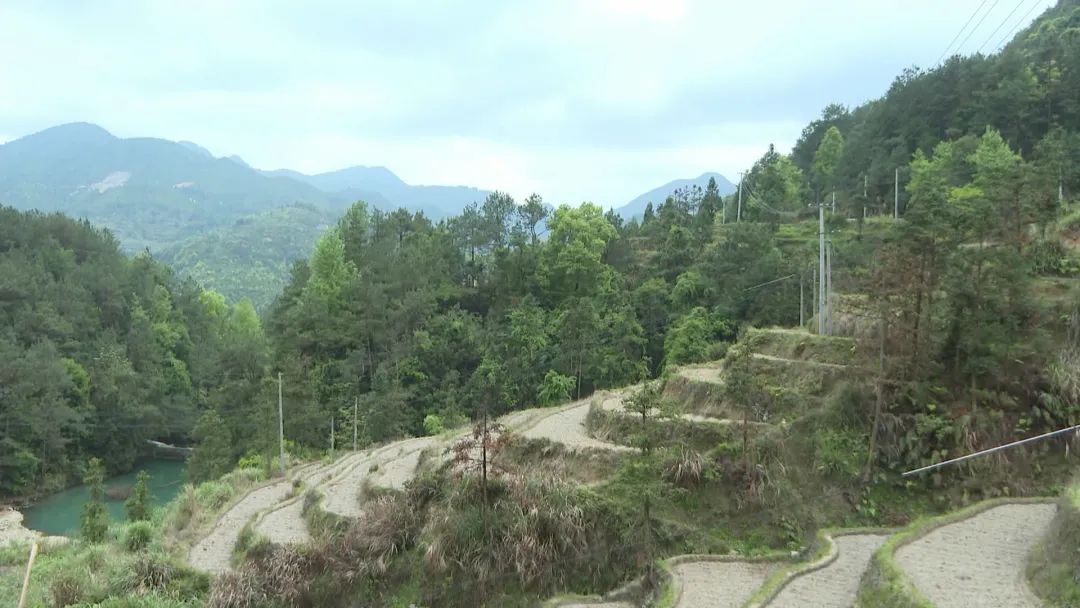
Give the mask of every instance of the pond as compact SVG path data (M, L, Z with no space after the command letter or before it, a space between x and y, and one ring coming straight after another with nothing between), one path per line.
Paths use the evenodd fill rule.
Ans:
M78 531L82 509L88 497L88 490L85 486L79 485L45 497L33 505L21 510L24 516L24 525L28 528L55 535L71 535ZM161 507L176 496L186 480L186 462L179 460L154 459L139 462L130 473L107 479L105 483L107 496L110 489L134 486L139 470L146 470L150 475L149 485L154 507ZM107 498L106 504L112 521L121 521L125 520L124 505L125 498Z

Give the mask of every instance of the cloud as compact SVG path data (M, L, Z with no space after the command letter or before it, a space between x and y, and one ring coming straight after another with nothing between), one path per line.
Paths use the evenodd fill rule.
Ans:
M17 59L0 69L0 89L18 93L0 96L0 129L20 136L61 122L84 120L98 123L121 136L154 136L195 141L218 154L238 154L256 166L322 171L355 164L384 164L412 183L454 183L506 189L516 194L536 191L554 200L619 203L668 180L715 169L733 178L774 142L781 150L791 147L803 125L833 100L853 105L881 94L904 67L934 61L971 12L972 7L938 0L801 2L724 3L707 0L603 0L497 1L401 0L392 3L319 1L193 0L182 3L135 3L119 0L72 4L58 0L0 7L0 55ZM988 32L1004 18L1008 7L992 12L984 24Z

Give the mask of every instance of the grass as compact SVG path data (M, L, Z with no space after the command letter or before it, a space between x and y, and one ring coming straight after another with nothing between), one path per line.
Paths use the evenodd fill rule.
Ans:
M1063 608L1080 606L1080 553L1077 549L1080 545L1080 484L1074 484L1066 490L1059 502L1058 512L1046 535L1034 549L1028 563L1027 575L1033 591L1049 606Z
M853 363L855 356L855 341L849 337L828 336L787 329L761 329L751 328L747 333L745 340L753 352L787 359L844 365Z
M1041 498L1004 498L984 501L944 515L917 519L903 530L889 538L874 554L870 566L861 583L856 606L870 608L933 608L932 604L914 587L896 560L895 553L901 547L917 540L941 527L967 519L984 511L1003 504L1030 502L1046 502Z

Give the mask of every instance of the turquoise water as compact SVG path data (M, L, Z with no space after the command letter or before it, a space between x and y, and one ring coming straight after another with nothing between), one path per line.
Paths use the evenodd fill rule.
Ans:
M83 506L88 498L88 489L81 485L45 497L32 506L21 510L24 516L24 525L29 528L56 535L69 535L78 531ZM133 486L139 470L146 470L151 476L149 483L154 507L160 507L175 497L186 480L186 463L178 460L164 460L156 459L139 462L132 472L105 480L106 490L114 486ZM110 517L115 521L125 520L124 499L106 500Z

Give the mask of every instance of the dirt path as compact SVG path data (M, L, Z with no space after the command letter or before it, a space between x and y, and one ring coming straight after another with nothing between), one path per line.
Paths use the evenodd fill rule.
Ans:
M414 477L423 450L438 443L438 438L429 436L406 440L397 444L397 451L391 450L372 478L373 482L380 486L400 490L404 489L405 484Z
M775 564L734 561L730 562L718 561L697 561L678 564L672 568L675 584L680 593L676 608L740 608L764 582L776 568ZM813 604L802 604L808 606Z
M675 373L680 376L692 381L709 383L723 385L722 374L722 369L718 366L710 366L708 367L689 367L681 368Z
M588 436L585 430L585 419L588 413L590 404L589 400L581 400L542 419L537 423L523 432L523 436L529 438L542 438L563 444L572 449L589 448L594 448L614 450L627 450L631 448L601 441Z
M1041 605L1026 584L1025 571L1028 553L1039 538L1043 536L1056 512L1054 504L1007 504L992 508L965 520L944 526L897 550L896 559L919 591L939 608L964 608L974 606L985 608L1015 608L1036 607Z
M724 425L741 425L743 421L726 418L720 418L688 413L681 413L676 415L677 418L693 423ZM625 403L622 396L612 396L605 398L601 403L601 407L605 410L625 415L636 416L640 415L626 410ZM771 427L772 425L768 423L757 421L749 421L749 427Z
M807 606L818 608L848 608L854 604L860 581L868 566L873 553L884 543L888 536L884 534L841 535L833 539L837 549L837 556L835 560L823 568L805 574L794 579L784 587L776 597L763 605L772 608L797 608Z
M802 365L815 366L833 369L847 369L851 366L817 361L806 359L791 359L753 352L752 357L756 359L765 360L787 364L796 365Z
M303 517L304 491L320 485L346 469L358 459L362 457L362 453L345 455L331 463L306 467L297 471L293 478L303 482L303 490L295 496L285 500L262 514L255 526L256 532L265 536L273 543L282 544L297 544L307 542L310 538L306 523Z
M190 550L188 558L190 564L196 569L216 574L228 569L235 544L240 532L247 523L260 512L270 508L288 497L292 491L293 481L287 478L249 492L220 517L211 532Z

